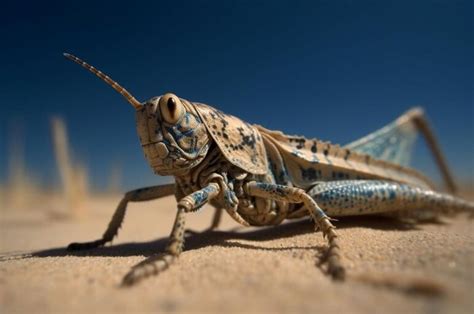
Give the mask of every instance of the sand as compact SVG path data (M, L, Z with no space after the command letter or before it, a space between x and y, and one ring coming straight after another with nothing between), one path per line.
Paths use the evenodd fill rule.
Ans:
M473 221L462 215L437 222L412 225L388 218L346 218L336 222L340 236L344 262L349 276L345 282L333 282L318 265L326 244L321 234L312 232L312 223L306 219L287 223L278 227L258 228L240 227L226 216L218 231L187 236L186 250L175 264L159 276L149 278L130 288L120 287L121 279L131 266L163 249L174 219L175 200L171 198L151 202L131 204L124 225L111 246L78 253L65 252L65 247L69 242L92 240L102 234L120 198L119 197L89 201L90 212L81 220L59 219L47 210L1 211L0 228L0 309L2 313L135 313L140 312L189 313L194 312L223 313L362 313L373 312L396 313L472 313L474 309L474 242ZM207 228L214 210L205 207L201 212L189 214L186 227L198 230Z

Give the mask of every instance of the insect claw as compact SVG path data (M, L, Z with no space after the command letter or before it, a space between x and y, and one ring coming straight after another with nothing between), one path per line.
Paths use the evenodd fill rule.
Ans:
M328 271L332 278L337 281L344 281L345 279L345 275L346 275L344 267L343 267L340 265L335 265L329 268Z
M121 285L123 287L129 287L133 285L136 281L134 277L133 275L132 277L132 273L128 273L122 280Z

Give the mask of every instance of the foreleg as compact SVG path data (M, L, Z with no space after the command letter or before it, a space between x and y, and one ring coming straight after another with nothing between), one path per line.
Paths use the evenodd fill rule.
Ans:
M197 211L197 210L219 194L220 189L218 184L214 183L210 183L208 186L181 199L178 203L178 209L176 217L165 252L151 257L134 266L123 279L123 285L131 285L139 280L152 275L156 275L169 267L177 258L183 250L184 246L185 217L185 213Z
M255 196L278 201L286 201L292 203L303 203L306 209L307 209L317 225L322 231L324 236L328 238L329 247L327 256L328 268L328 273L335 279L344 280L345 271L340 261L339 245L337 240L338 236L335 231L335 228L330 221L330 219L318 205L304 190L297 188L280 185L261 183L253 181L248 183L244 186L244 190L248 195Z
M195 235L204 232L209 232L214 230L218 228L222 219L222 215L223 209L219 207L214 206L214 213L210 226L205 229L202 231L197 231L189 229L186 230L186 233L191 235Z
M149 187L133 190L126 193L120 202L108 226L101 239L93 241L80 243L70 243L66 250L79 250L90 249L102 246L106 243L111 241L116 236L124 218L128 202L134 202L147 201L171 195L173 195L175 191L175 183L171 184Z

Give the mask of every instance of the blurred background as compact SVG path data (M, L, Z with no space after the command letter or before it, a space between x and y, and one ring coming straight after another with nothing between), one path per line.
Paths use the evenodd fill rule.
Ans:
M472 1L434 1L155 1L141 2L119 1L81 2L47 1L8 1L3 3L1 12L0 131L0 178L2 207L26 207L47 197L57 197L61 208L72 208L80 216L82 200L91 195L114 194L135 188L169 182L171 178L157 177L149 168L142 153L135 130L134 110L120 95L90 73L62 56L63 51L74 54L106 73L126 88L140 101L171 91L183 98L209 104L246 121L288 133L315 137L344 145L387 124L412 106L420 105L425 108L458 181L464 186L472 185L474 176L473 34ZM436 180L440 178L426 148L420 143L414 165Z

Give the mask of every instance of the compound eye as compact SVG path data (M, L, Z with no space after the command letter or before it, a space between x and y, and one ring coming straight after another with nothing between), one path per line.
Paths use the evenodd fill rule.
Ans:
M161 97L159 104L160 109L163 119L167 122L171 124L175 124L185 113L185 109L178 97L173 94L168 93Z

